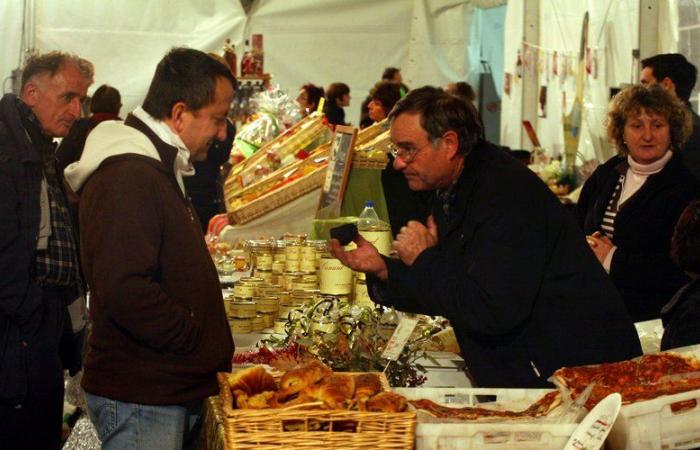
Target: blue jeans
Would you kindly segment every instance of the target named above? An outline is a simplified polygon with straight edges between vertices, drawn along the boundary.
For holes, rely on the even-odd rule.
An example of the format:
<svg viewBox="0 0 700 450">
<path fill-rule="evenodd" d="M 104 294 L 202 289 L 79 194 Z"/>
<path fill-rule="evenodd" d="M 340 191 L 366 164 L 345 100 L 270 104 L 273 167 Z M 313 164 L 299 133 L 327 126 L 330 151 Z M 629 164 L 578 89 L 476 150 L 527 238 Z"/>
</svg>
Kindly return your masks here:
<svg viewBox="0 0 700 450">
<path fill-rule="evenodd" d="M 195 425 L 198 421 L 201 411 L 201 402 L 198 408 L 189 408 L 178 405 L 148 405 L 129 403 L 114 400 L 92 394 L 85 393 L 89 416 L 96 429 L 104 450 L 144 450 L 148 449 L 161 450 L 181 450 L 185 445 L 190 446 L 192 442 L 196 442 L 196 436 L 191 435 L 197 431 Z"/>
</svg>

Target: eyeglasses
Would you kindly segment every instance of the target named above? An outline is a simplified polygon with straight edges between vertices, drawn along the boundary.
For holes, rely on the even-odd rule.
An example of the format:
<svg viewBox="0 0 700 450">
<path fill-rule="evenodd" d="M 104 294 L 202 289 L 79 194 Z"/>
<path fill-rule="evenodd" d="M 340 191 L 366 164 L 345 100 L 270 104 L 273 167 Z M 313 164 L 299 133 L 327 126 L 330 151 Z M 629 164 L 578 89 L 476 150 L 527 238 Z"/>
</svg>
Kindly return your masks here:
<svg viewBox="0 0 700 450">
<path fill-rule="evenodd" d="M 408 164 L 412 162 L 416 157 L 418 153 L 426 147 L 430 145 L 435 146 L 441 138 L 438 138 L 433 140 L 418 148 L 402 148 L 392 143 L 389 147 L 389 153 L 395 158 L 401 158 L 404 163 Z"/>
</svg>

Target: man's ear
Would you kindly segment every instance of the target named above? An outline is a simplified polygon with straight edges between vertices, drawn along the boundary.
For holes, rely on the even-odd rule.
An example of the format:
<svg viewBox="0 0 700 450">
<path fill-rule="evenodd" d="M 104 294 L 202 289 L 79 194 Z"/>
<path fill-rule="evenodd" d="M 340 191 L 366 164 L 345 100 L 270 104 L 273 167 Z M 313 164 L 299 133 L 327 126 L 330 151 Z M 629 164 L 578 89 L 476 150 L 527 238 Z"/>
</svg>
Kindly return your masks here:
<svg viewBox="0 0 700 450">
<path fill-rule="evenodd" d="M 459 155 L 459 137 L 455 131 L 450 130 L 443 135 L 442 140 L 445 146 L 445 150 L 448 152 L 448 156 L 451 160 Z"/>
<path fill-rule="evenodd" d="M 37 81 L 32 78 L 25 85 L 22 90 L 20 98 L 27 105 L 31 108 L 36 106 L 39 100 L 41 92 L 41 87 Z"/>
<path fill-rule="evenodd" d="M 184 115 L 188 110 L 184 102 L 177 102 L 172 106 L 169 120 L 174 130 L 177 134 L 181 133 L 185 129 Z"/>
<path fill-rule="evenodd" d="M 675 84 L 671 78 L 669 77 L 665 77 L 661 82 L 660 84 L 666 89 L 671 91 L 675 94 L 676 93 L 676 89 Z"/>
</svg>

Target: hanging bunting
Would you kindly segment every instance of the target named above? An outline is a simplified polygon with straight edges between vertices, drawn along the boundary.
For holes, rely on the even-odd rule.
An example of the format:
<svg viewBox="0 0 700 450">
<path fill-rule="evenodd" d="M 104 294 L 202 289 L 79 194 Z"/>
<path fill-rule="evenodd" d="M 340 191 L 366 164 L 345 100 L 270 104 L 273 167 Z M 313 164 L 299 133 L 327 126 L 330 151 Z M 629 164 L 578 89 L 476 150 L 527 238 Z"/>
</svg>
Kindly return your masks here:
<svg viewBox="0 0 700 450">
<path fill-rule="evenodd" d="M 597 80 L 598 76 L 598 49 L 593 49 L 592 65 L 593 67 L 593 78 Z"/>
<path fill-rule="evenodd" d="M 568 54 L 566 53 L 562 53 L 561 56 L 561 63 L 562 63 L 561 67 L 559 71 L 560 75 L 560 80 L 561 84 L 564 84 L 568 75 Z"/>
<path fill-rule="evenodd" d="M 587 46 L 585 54 L 585 66 L 587 76 L 592 74 L 592 61 L 591 48 Z"/>
<path fill-rule="evenodd" d="M 516 74 L 518 78 L 522 78 L 523 74 L 523 63 L 520 48 L 517 52 L 516 67 Z"/>
<path fill-rule="evenodd" d="M 553 76 L 558 76 L 559 71 L 558 62 L 558 53 L 556 50 L 553 52 L 552 65 L 552 72 Z"/>
</svg>

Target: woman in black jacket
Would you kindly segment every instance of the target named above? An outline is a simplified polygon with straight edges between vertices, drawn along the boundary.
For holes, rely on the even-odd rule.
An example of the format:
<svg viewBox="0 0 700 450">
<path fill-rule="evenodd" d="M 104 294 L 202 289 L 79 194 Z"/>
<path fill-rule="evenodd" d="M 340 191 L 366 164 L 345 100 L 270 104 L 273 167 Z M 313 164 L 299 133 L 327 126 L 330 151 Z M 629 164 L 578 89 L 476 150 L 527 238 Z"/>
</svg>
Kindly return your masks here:
<svg viewBox="0 0 700 450">
<path fill-rule="evenodd" d="M 640 321 L 658 318 L 662 307 L 686 281 L 683 271 L 671 261 L 669 254 L 671 236 L 678 217 L 691 200 L 700 197 L 700 187 L 676 154 L 688 137 L 691 127 L 691 118 L 683 104 L 670 92 L 659 86 L 633 86 L 622 91 L 611 101 L 607 127 L 608 138 L 614 142 L 620 154 L 612 158 L 597 169 L 583 187 L 578 206 L 580 221 L 590 246 L 618 289 L 634 321 Z"/>
</svg>

